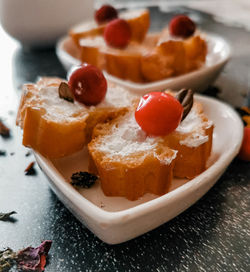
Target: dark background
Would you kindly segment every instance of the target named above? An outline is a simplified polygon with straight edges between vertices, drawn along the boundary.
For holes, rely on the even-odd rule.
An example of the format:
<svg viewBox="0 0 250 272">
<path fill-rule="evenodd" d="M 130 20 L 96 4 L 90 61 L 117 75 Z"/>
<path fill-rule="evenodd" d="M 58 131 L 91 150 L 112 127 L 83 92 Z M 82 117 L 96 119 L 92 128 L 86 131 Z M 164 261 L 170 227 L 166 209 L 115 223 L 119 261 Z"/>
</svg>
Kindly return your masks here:
<svg viewBox="0 0 250 272">
<path fill-rule="evenodd" d="M 29 163 L 34 160 L 33 155 L 25 156 L 28 150 L 21 145 L 21 131 L 15 127 L 15 117 L 20 95 L 20 88 L 23 83 L 36 80 L 37 76 L 56 76 L 65 77 L 65 73 L 55 54 L 54 49 L 34 51 L 21 48 L 0 29 L 0 40 L 2 44 L 0 52 L 0 67 L 1 77 L 0 100 L 0 116 L 11 129 L 11 137 L 7 139 L 0 138 L 0 149 L 6 151 L 6 156 L 0 156 L 0 213 L 14 210 L 18 212 L 11 221 L 0 221 L 0 251 L 7 246 L 17 250 L 30 245 L 36 247 L 43 240 L 50 238 L 53 242 L 48 261 L 45 271 L 182 271 L 249 271 L 250 263 L 250 216 L 249 212 L 250 204 L 249 194 L 250 188 L 250 164 L 236 158 L 216 184 L 207 194 L 194 205 L 176 218 L 156 229 L 144 235 L 123 244 L 111 246 L 102 242 L 72 216 L 70 212 L 65 208 L 50 189 L 45 176 L 36 164 L 36 176 L 24 176 L 24 170 Z M 250 34 L 242 28 L 228 26 L 215 22 L 212 17 L 206 14 L 185 10 L 195 16 L 196 20 L 203 30 L 219 34 L 229 41 L 232 47 L 232 58 L 215 84 L 219 89 L 218 98 L 229 103 L 233 106 L 247 105 L 247 98 L 250 86 Z M 163 27 L 174 13 L 170 15 L 161 12 L 156 8 L 151 8 L 152 30 L 157 30 Z M 216 89 L 211 88 L 204 93 L 212 95 Z"/>
</svg>

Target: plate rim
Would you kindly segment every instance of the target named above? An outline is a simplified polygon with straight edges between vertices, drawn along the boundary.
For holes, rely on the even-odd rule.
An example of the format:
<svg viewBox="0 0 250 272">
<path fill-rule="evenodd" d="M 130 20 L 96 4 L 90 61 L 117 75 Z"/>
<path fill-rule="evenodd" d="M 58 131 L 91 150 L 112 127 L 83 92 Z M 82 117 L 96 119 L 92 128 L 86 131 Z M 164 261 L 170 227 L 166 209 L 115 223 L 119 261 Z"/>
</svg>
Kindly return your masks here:
<svg viewBox="0 0 250 272">
<path fill-rule="evenodd" d="M 229 42 L 223 37 L 217 34 L 209 32 L 202 32 L 203 36 L 204 34 L 208 40 L 208 42 L 212 40 L 215 41 L 220 41 L 225 49 L 226 54 L 218 61 L 212 65 L 205 65 L 198 69 L 185 74 L 156 81 L 147 83 L 138 83 L 127 80 L 121 79 L 109 74 L 105 71 L 102 71 L 107 79 L 123 86 L 139 92 L 145 89 L 151 89 L 159 87 L 164 85 L 169 84 L 175 81 L 180 81 L 185 80 L 190 77 L 199 76 L 224 66 L 230 59 L 232 55 L 232 49 Z M 81 61 L 75 58 L 63 49 L 63 44 L 70 36 L 66 35 L 61 37 L 56 44 L 56 53 L 61 63 L 63 63 L 62 59 L 65 59 L 73 65 L 80 65 Z"/>
<path fill-rule="evenodd" d="M 164 206 L 177 196 L 187 193 L 191 190 L 195 191 L 200 186 L 200 182 L 206 183 L 211 179 L 211 175 L 216 176 L 223 172 L 237 154 L 240 148 L 243 136 L 243 124 L 239 116 L 233 108 L 233 107 L 226 103 L 214 98 L 202 95 L 195 95 L 195 98 L 203 103 L 207 101 L 210 103 L 214 103 L 220 106 L 224 106 L 235 121 L 234 125 L 238 124 L 238 129 L 236 130 L 236 134 L 238 141 L 233 144 L 232 147 L 222 154 L 219 159 L 215 162 L 207 169 L 199 175 L 185 184 L 166 194 L 158 197 L 157 198 L 127 209 L 120 211 L 107 211 L 97 206 L 83 196 L 74 188 L 70 184 L 65 181 L 63 177 L 50 160 L 47 159 L 38 153 L 34 151 L 34 154 L 37 162 L 43 171 L 49 178 L 49 182 L 52 188 L 56 185 L 56 189 L 61 185 L 60 192 L 62 195 L 67 197 L 67 201 L 74 205 L 78 211 L 82 211 L 89 217 L 95 220 L 94 217 L 98 217 L 97 221 L 101 224 L 105 225 L 105 229 L 109 226 L 124 223 L 149 213 L 154 210 Z"/>
</svg>

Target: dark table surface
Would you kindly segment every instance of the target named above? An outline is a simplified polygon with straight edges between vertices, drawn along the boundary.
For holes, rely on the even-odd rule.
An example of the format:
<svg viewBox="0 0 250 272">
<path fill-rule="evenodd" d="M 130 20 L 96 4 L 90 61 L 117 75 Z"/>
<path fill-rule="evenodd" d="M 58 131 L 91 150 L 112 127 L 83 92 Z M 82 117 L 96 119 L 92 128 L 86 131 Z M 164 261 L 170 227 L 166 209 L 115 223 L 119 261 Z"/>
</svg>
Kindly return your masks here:
<svg viewBox="0 0 250 272">
<path fill-rule="evenodd" d="M 1 84 L 0 93 L 0 116 L 11 129 L 11 135 L 9 139 L 0 138 L 0 149 L 7 151 L 5 156 L 0 156 L 0 212 L 17 211 L 12 221 L 0 221 L 0 250 L 6 247 L 10 247 L 17 250 L 27 246 L 38 246 L 42 240 L 51 239 L 53 243 L 45 271 L 179 271 L 249 271 L 250 267 L 250 200 L 249 196 L 250 186 L 250 164 L 236 158 L 213 188 L 193 206 L 174 219 L 152 231 L 137 238 L 122 244 L 113 246 L 105 244 L 97 238 L 72 215 L 57 198 L 48 185 L 47 179 L 36 164 L 36 176 L 24 176 L 24 170 L 29 163 L 34 160 L 33 155 L 25 156 L 28 150 L 21 145 L 21 131 L 15 127 L 15 117 L 21 90 L 21 85 L 28 81 L 35 81 L 38 76 L 56 76 L 65 77 L 65 73 L 53 50 L 28 51 L 23 49 L 0 29 L 0 38 L 1 42 L 0 59 Z M 215 83 L 220 89 L 218 98 L 229 103 L 234 106 L 246 105 L 250 87 L 250 33 L 241 28 L 223 25 L 214 21 L 210 15 L 194 13 L 202 29 L 221 35 L 229 41 L 232 47 L 232 58 L 224 71 Z M 152 24 L 151 29 L 156 30 L 163 27 L 168 21 L 170 16 L 161 12 L 156 8 L 151 8 Z"/>
</svg>

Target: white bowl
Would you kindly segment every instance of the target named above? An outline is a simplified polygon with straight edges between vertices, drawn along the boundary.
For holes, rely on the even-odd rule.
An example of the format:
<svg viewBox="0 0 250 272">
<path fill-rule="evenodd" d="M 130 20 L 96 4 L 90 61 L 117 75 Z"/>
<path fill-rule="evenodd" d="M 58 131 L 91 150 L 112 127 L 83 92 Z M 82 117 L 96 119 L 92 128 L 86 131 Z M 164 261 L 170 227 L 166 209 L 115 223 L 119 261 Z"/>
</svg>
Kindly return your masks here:
<svg viewBox="0 0 250 272">
<path fill-rule="evenodd" d="M 86 149 L 71 156 L 56 160 L 48 160 L 36 152 L 35 155 L 37 161 L 43 171 L 49 178 L 49 182 L 51 187 L 58 197 L 65 205 L 77 218 L 103 241 L 110 244 L 115 244 L 123 242 L 136 237 L 157 227 L 173 218 L 188 208 L 204 195 L 215 183 L 222 174 L 238 152 L 241 145 L 243 133 L 243 125 L 241 120 L 238 115 L 230 106 L 215 99 L 196 95 L 196 99 L 203 104 L 205 112 L 209 119 L 213 121 L 215 126 L 213 137 L 213 147 L 207 170 L 195 178 L 189 181 L 182 179 L 175 179 L 170 192 L 160 197 L 150 194 L 145 195 L 137 201 L 130 201 L 121 197 L 108 197 L 104 195 L 98 183 L 89 189 L 85 189 L 77 190 L 69 184 L 70 178 L 74 172 L 87 170 L 88 160 Z"/>
<path fill-rule="evenodd" d="M 150 83 L 135 83 L 127 80 L 123 80 L 104 72 L 107 79 L 132 90 L 142 95 L 150 91 L 155 91 L 162 90 L 169 88 L 174 90 L 178 90 L 182 88 L 190 88 L 196 91 L 202 91 L 210 85 L 218 76 L 230 58 L 231 52 L 229 44 L 222 38 L 216 35 L 212 34 L 206 34 L 206 38 L 208 47 L 208 52 L 206 60 L 206 64 L 201 68 L 192 72 L 182 75 Z M 59 59 L 67 71 L 74 65 L 78 65 L 81 63 L 79 59 L 79 54 L 78 50 L 70 38 L 66 37 L 62 37 L 57 43 L 56 52 Z"/>
<path fill-rule="evenodd" d="M 24 45 L 31 47 L 41 47 L 55 44 L 59 37 L 66 34 L 71 26 L 84 20 L 90 19 L 93 15 L 94 12 L 93 1 L 91 0 L 19 0 L 0 0 L 0 20 L 3 27 L 9 35 L 18 40 Z"/>
</svg>

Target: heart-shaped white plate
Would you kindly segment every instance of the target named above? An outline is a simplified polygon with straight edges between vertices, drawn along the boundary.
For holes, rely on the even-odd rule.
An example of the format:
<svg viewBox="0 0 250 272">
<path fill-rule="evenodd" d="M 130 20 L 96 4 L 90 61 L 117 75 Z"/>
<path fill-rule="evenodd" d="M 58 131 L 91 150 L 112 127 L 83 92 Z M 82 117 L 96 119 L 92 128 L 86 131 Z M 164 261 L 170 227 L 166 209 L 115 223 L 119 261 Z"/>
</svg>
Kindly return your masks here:
<svg viewBox="0 0 250 272">
<path fill-rule="evenodd" d="M 114 244 L 120 243 L 136 237 L 157 227 L 173 218 L 188 208 L 204 195 L 215 183 L 222 174 L 238 152 L 241 145 L 243 134 L 243 124 L 237 113 L 228 105 L 212 98 L 196 95 L 195 99 L 203 104 L 204 110 L 209 119 L 214 122 L 213 146 L 211 156 L 208 163 L 208 169 L 195 178 L 189 181 L 182 179 L 175 179 L 170 192 L 160 197 L 151 194 L 147 194 L 136 201 L 130 201 L 121 197 L 106 197 L 103 193 L 98 183 L 89 189 L 83 189 L 77 190 L 69 184 L 70 178 L 73 172 L 87 170 L 88 160 L 86 149 L 71 156 L 55 160 L 48 160 L 36 152 L 35 155 L 37 161 L 43 171 L 49 178 L 49 182 L 51 187 L 58 197 L 73 214 L 86 226 L 102 240 L 107 243 Z"/>
<path fill-rule="evenodd" d="M 113 76 L 105 72 L 104 73 L 107 79 L 136 92 L 141 95 L 142 95 L 151 91 L 156 91 L 163 90 L 169 88 L 173 90 L 178 90 L 182 88 L 190 88 L 195 91 L 201 91 L 203 90 L 216 79 L 229 59 L 231 52 L 229 44 L 222 38 L 216 35 L 212 34 L 206 34 L 206 38 L 208 47 L 208 52 L 206 60 L 206 64 L 201 68 L 192 72 L 182 75 L 150 83 L 135 83 L 127 80 L 123 80 Z M 69 37 L 64 37 L 58 41 L 56 48 L 56 52 L 59 59 L 67 71 L 74 65 L 78 65 L 81 63 L 79 59 L 79 52 L 77 48 Z"/>
</svg>

